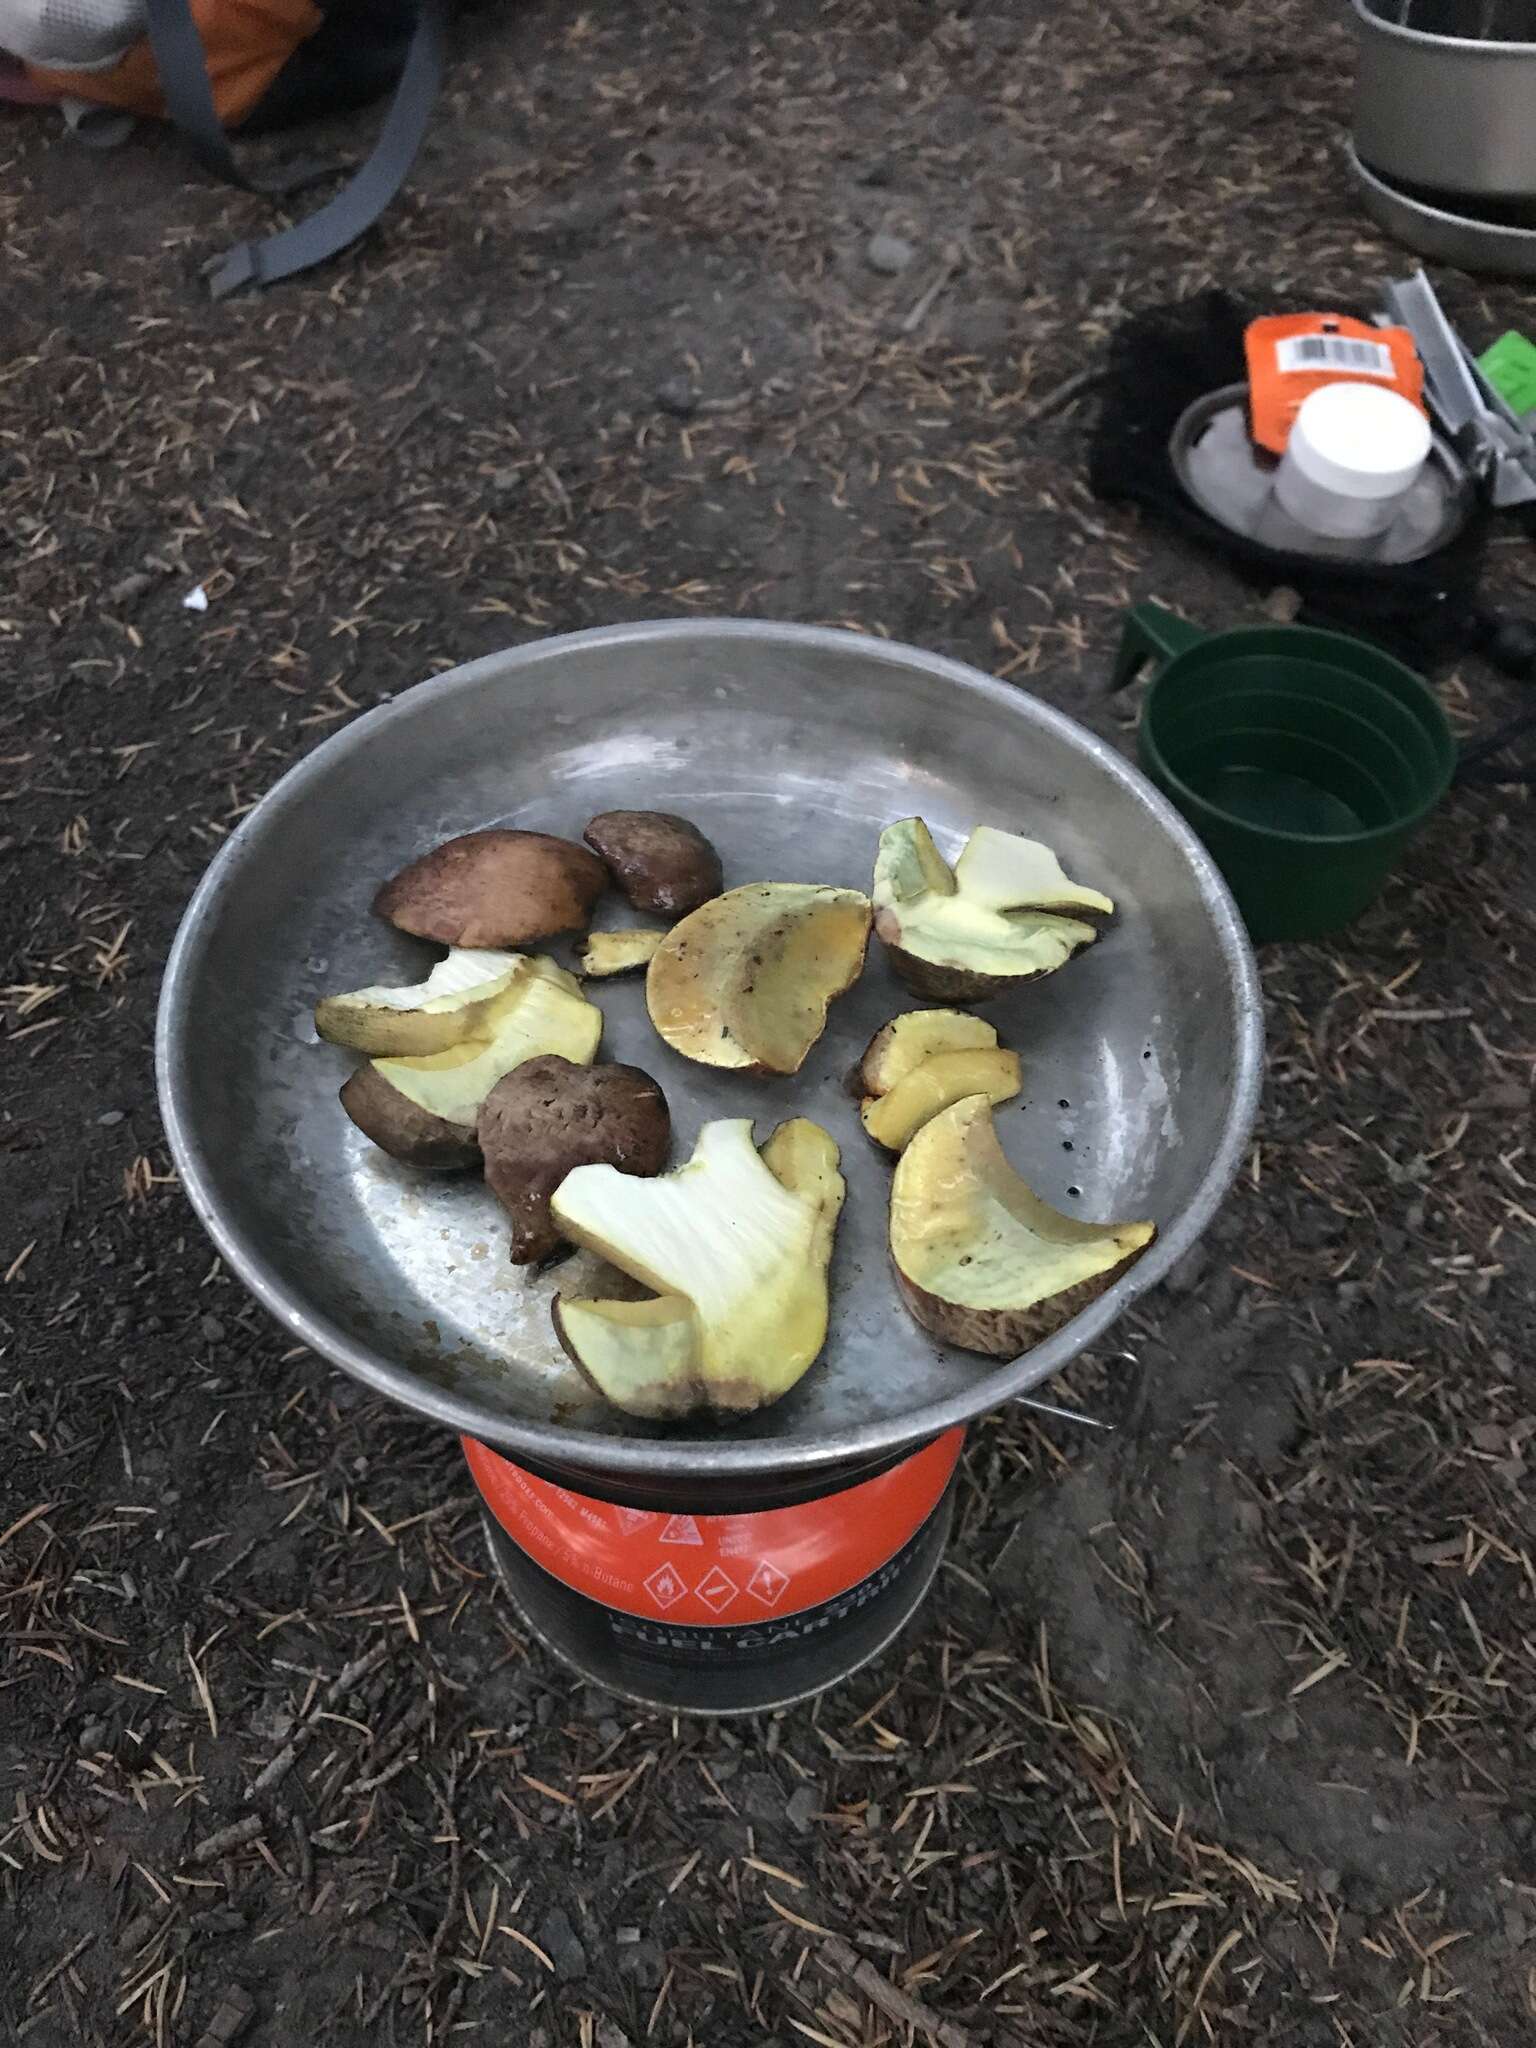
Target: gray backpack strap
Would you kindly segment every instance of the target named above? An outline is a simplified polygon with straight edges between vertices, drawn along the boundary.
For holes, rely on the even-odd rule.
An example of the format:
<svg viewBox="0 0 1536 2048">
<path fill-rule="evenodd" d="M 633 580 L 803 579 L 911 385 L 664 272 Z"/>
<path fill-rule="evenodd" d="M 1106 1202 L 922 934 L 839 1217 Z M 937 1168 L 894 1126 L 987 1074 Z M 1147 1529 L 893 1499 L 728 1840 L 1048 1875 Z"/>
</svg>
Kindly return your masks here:
<svg viewBox="0 0 1536 2048">
<path fill-rule="evenodd" d="M 238 245 L 206 266 L 212 297 L 221 298 L 248 283 L 263 285 L 315 266 L 344 249 L 377 220 L 403 185 L 424 135 L 441 84 L 448 0 L 421 0 L 417 26 L 381 132 L 367 160 L 332 199 L 307 218 L 275 234 Z M 168 114 L 201 165 L 211 173 L 245 190 L 275 189 L 243 173 L 216 112 L 202 43 L 186 0 L 147 0 L 147 27 Z M 296 172 L 291 166 L 276 189 L 287 190 L 313 179 L 317 168 L 311 164 Z"/>
</svg>

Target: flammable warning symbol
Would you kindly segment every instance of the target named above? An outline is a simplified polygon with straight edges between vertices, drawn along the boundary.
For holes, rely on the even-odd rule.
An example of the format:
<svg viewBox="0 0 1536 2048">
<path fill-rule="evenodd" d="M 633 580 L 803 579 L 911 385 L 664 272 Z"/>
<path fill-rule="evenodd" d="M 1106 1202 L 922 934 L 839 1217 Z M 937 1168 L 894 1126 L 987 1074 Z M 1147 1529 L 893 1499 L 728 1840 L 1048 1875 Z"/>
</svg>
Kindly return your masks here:
<svg viewBox="0 0 1536 2048">
<path fill-rule="evenodd" d="M 671 1564 L 667 1563 L 658 1568 L 643 1582 L 655 1601 L 658 1608 L 664 1612 L 684 1596 L 687 1590 L 686 1585 Z"/>
</svg>

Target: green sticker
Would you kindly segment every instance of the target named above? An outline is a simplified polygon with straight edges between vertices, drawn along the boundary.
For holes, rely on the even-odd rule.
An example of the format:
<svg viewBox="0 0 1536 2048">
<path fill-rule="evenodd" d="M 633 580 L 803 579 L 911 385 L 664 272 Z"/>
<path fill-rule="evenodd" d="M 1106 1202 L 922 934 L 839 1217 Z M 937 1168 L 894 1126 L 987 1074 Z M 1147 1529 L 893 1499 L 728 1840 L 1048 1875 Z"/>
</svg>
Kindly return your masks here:
<svg viewBox="0 0 1536 2048">
<path fill-rule="evenodd" d="M 1511 330 L 1501 336 L 1479 359 L 1479 369 L 1515 414 L 1522 416 L 1536 410 L 1536 345 L 1517 331 Z"/>
</svg>

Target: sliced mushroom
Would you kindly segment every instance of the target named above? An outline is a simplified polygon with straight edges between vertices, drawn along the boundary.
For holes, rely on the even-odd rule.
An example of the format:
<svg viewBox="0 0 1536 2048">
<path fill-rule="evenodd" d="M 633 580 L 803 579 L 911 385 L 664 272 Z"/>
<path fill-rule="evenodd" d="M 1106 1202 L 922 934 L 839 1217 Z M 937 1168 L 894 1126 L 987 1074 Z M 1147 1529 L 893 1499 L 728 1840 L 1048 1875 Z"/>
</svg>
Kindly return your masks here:
<svg viewBox="0 0 1536 2048">
<path fill-rule="evenodd" d="M 330 1042 L 371 1055 L 421 1055 L 444 1050 L 474 1034 L 491 1004 L 509 987 L 523 956 L 494 950 L 454 949 L 436 964 L 424 982 L 402 987 L 379 985 L 321 999 L 314 1016 L 319 1035 Z"/>
<path fill-rule="evenodd" d="M 474 1035 L 437 1054 L 378 1058 L 359 1070 L 342 1091 L 343 1108 L 378 1146 L 407 1163 L 428 1166 L 465 1163 L 448 1157 L 447 1132 L 457 1128 L 469 1159 L 478 1155 L 475 1127 L 482 1102 L 499 1080 L 526 1060 L 551 1051 L 585 1065 L 595 1057 L 602 1030 L 602 1013 L 585 999 L 575 978 L 545 959 L 524 955 L 509 988 L 490 1005 Z"/>
<path fill-rule="evenodd" d="M 915 993 L 937 1001 L 977 1001 L 1058 969 L 1099 935 L 1090 917 L 1110 915 L 1114 906 L 1108 897 L 1070 882 L 1049 847 L 986 827 L 976 828 L 953 871 L 939 853 L 922 818 L 910 818 L 887 827 L 881 835 L 873 888 L 875 927 L 896 973 Z"/>
<path fill-rule="evenodd" d="M 555 1222 L 566 1235 L 657 1292 L 650 1302 L 558 1298 L 554 1311 L 557 1330 L 567 1353 L 602 1394 L 630 1414 L 654 1418 L 753 1410 L 783 1396 L 814 1362 L 825 1342 L 828 1314 L 827 1270 L 844 1190 L 835 1147 L 824 1132 L 793 1124 L 777 1132 L 762 1155 L 754 1148 L 750 1121 L 728 1120 L 705 1125 L 689 1162 L 657 1180 L 630 1180 L 603 1166 L 580 1167 L 565 1178 L 551 1203 Z"/>
<path fill-rule="evenodd" d="M 657 1031 L 673 1049 L 700 1063 L 761 1073 L 794 1073 L 822 1033 L 830 1004 L 853 984 L 862 968 L 870 921 L 870 900 L 858 892 L 814 885 L 758 882 L 713 898 L 674 928 L 653 957 L 647 976 L 647 1007 Z"/>
<path fill-rule="evenodd" d="M 890 1210 L 890 1249 L 900 1291 L 915 1320 L 942 1341 L 987 1354 L 1011 1358 L 1039 1344 L 1101 1295 L 1155 1238 L 1151 1222 L 1096 1224 L 1060 1214 L 1035 1193 L 1008 1163 L 993 1127 L 991 1105 L 984 1095 L 960 1100 L 931 1119 L 910 1142 L 895 1169 Z"/>
<path fill-rule="evenodd" d="M 864 1130 L 874 1141 L 892 1152 L 901 1153 L 922 1126 L 950 1105 L 968 1097 L 983 1096 L 994 1106 L 1017 1096 L 1021 1086 L 1021 1066 L 1018 1054 L 998 1046 L 935 1054 L 904 1075 L 885 1095 L 867 1098 L 860 1108 Z"/>
<path fill-rule="evenodd" d="M 586 979 L 608 979 L 635 973 L 646 969 L 666 936 L 664 931 L 644 929 L 589 931 L 578 961 L 579 972 Z"/>
<path fill-rule="evenodd" d="M 850 1092 L 857 1098 L 886 1095 L 919 1064 L 938 1053 L 990 1049 L 998 1044 L 998 1033 L 990 1023 L 963 1010 L 929 1009 L 905 1012 L 892 1019 L 873 1036 L 849 1079 Z"/>
</svg>

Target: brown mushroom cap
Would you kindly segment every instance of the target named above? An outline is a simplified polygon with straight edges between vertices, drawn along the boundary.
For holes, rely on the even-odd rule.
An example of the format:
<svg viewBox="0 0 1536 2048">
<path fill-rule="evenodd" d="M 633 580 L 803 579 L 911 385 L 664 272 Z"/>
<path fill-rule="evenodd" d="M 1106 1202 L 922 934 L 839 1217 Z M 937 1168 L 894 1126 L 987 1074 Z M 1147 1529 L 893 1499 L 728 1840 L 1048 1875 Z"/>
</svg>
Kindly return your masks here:
<svg viewBox="0 0 1536 2048">
<path fill-rule="evenodd" d="M 445 1171 L 461 1170 L 478 1163 L 479 1150 L 473 1130 L 432 1113 L 400 1092 L 372 1062 L 365 1062 L 340 1089 L 340 1103 L 351 1121 L 378 1147 L 401 1162 L 426 1170 Z"/>
<path fill-rule="evenodd" d="M 374 910 L 405 932 L 450 946 L 466 948 L 509 948 L 569 930 L 584 929 L 609 876 L 602 862 L 581 845 L 547 834 L 495 827 L 451 838 L 407 866 L 378 890 Z"/>
<path fill-rule="evenodd" d="M 565 1242 L 551 1219 L 550 1200 L 567 1173 L 581 1164 L 606 1163 L 627 1174 L 646 1177 L 662 1171 L 670 1149 L 670 1116 L 662 1089 L 644 1072 L 624 1064 L 577 1065 L 557 1055 L 542 1055 L 526 1061 L 496 1084 L 481 1107 L 477 1128 L 488 1184 L 511 1218 L 510 1257 L 514 1264 L 531 1264 L 550 1257 Z"/>
<path fill-rule="evenodd" d="M 625 898 L 638 910 L 675 917 L 685 915 L 722 891 L 723 873 L 720 857 L 710 841 L 689 820 L 663 811 L 617 810 L 594 816 L 582 835 L 606 863 Z"/>
</svg>

